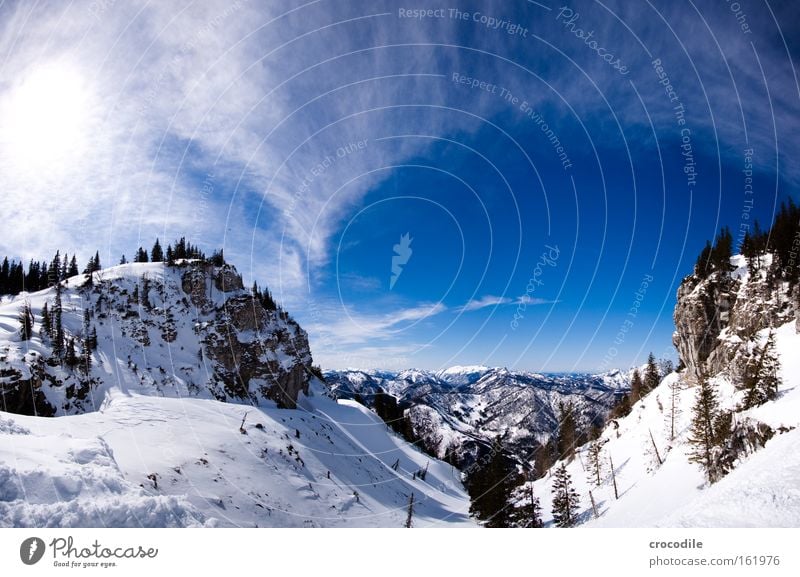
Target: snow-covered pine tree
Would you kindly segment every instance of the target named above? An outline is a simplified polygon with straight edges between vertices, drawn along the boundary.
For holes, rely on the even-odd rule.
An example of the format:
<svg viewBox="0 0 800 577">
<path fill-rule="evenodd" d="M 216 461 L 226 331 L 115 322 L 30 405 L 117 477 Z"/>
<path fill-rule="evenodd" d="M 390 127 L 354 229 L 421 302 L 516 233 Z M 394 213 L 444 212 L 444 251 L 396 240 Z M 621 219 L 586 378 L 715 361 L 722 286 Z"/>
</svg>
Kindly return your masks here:
<svg viewBox="0 0 800 577">
<path fill-rule="evenodd" d="M 700 465 L 709 483 L 713 483 L 721 477 L 715 465 L 714 450 L 718 440 L 715 429 L 719 415 L 719 406 L 715 387 L 705 376 L 701 376 L 698 383 L 690 432 L 689 442 L 691 449 L 689 456 L 689 461 Z"/>
<path fill-rule="evenodd" d="M 669 440 L 673 442 L 676 432 L 676 426 L 677 418 L 681 415 L 681 410 L 679 400 L 679 396 L 681 389 L 681 383 L 680 379 L 674 379 L 669 385 L 669 406 L 666 415 L 667 425 L 667 429 L 669 432 Z"/>
<path fill-rule="evenodd" d="M 602 450 L 604 442 L 599 439 L 590 444 L 588 450 L 588 466 L 590 478 L 589 481 L 599 487 L 601 485 L 603 473 L 602 460 Z"/>
<path fill-rule="evenodd" d="M 51 337 L 53 356 L 62 361 L 64 356 L 65 337 L 62 320 L 62 290 L 60 282 L 55 283 L 55 296 L 54 305 L 52 311 L 52 328 Z"/>
<path fill-rule="evenodd" d="M 658 366 L 655 357 L 651 351 L 648 357 L 647 365 L 643 379 L 643 389 L 645 394 L 646 394 L 655 389 L 659 384 L 661 379 Z"/>
<path fill-rule="evenodd" d="M 74 338 L 71 337 L 66 340 L 64 362 L 66 366 L 70 368 L 74 368 L 78 363 L 78 357 L 76 351 Z"/>
<path fill-rule="evenodd" d="M 577 514 L 579 503 L 579 497 L 572 485 L 572 480 L 564 462 L 555 471 L 552 491 L 553 495 L 552 504 L 552 511 L 554 522 L 557 527 L 570 527 L 574 526 L 577 520 Z"/>
<path fill-rule="evenodd" d="M 19 313 L 18 317 L 20 324 L 20 339 L 24 341 L 30 340 L 33 336 L 34 316 L 31 307 L 30 302 L 25 301 Z"/>
<path fill-rule="evenodd" d="M 45 302 L 42 309 L 42 322 L 40 330 L 40 337 L 44 340 L 45 338 L 49 339 L 52 330 L 51 319 L 47 301 Z"/>
<path fill-rule="evenodd" d="M 742 380 L 743 387 L 746 391 L 742 404 L 743 410 L 758 406 L 776 398 L 780 380 L 778 375 L 779 369 L 779 363 L 775 347 L 775 336 L 773 331 L 769 331 L 767 338 L 763 346 L 756 345 L 751 356 L 751 360 L 747 363 Z"/>
</svg>

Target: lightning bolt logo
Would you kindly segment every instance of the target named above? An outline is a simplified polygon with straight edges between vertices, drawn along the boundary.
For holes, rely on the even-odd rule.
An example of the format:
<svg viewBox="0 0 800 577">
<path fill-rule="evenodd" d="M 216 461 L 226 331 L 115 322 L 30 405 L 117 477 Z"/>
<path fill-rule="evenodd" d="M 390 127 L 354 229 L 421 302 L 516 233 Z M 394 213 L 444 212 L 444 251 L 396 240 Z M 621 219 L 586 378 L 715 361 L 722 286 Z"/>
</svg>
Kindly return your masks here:
<svg viewBox="0 0 800 577">
<path fill-rule="evenodd" d="M 394 255 L 392 257 L 390 285 L 390 290 L 392 290 L 403 271 L 403 266 L 407 264 L 412 255 L 413 251 L 410 245 L 413 240 L 408 232 L 400 237 L 399 243 L 393 246 Z"/>
</svg>

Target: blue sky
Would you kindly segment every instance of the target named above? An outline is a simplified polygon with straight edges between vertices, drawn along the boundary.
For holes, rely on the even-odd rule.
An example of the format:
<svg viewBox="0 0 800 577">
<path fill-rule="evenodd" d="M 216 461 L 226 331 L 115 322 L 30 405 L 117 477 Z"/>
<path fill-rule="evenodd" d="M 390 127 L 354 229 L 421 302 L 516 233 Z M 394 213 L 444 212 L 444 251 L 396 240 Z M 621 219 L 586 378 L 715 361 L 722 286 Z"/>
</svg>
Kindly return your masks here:
<svg viewBox="0 0 800 577">
<path fill-rule="evenodd" d="M 315 359 L 325 367 L 439 368 L 455 364 L 486 364 L 541 371 L 597 370 L 643 362 L 648 352 L 670 357 L 674 294 L 705 242 L 725 223 L 735 232 L 757 218 L 768 224 L 779 201 L 798 192 L 798 6 L 738 3 L 458 2 L 450 3 L 318 2 L 198 2 L 182 7 L 141 2 L 5 3 L 0 9 L 0 173 L 3 252 L 23 258 L 47 256 L 57 248 L 88 258 L 98 247 L 106 264 L 155 238 L 186 237 L 209 250 L 221 245 L 246 278 L 266 284 L 310 333 Z M 747 149 L 752 149 L 753 196 L 744 193 Z"/>
</svg>

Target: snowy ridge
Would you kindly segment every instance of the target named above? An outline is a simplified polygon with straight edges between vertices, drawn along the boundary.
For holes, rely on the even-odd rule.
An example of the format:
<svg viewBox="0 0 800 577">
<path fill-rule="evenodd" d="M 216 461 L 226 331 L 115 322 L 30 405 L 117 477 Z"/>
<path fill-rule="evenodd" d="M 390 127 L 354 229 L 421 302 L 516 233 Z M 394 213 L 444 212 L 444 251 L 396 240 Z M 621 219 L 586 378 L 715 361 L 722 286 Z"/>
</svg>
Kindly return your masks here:
<svg viewBox="0 0 800 577">
<path fill-rule="evenodd" d="M 103 410 L 69 417 L 41 418 L 0 413 L 0 526 L 69 527 L 277 526 L 282 527 L 402 527 L 406 519 L 409 496 L 415 494 L 413 526 L 475 526 L 468 516 L 469 503 L 456 470 L 425 455 L 389 431 L 384 423 L 362 406 L 349 402 L 337 403 L 325 395 L 325 388 L 318 383 L 310 396 L 301 398 L 301 408 L 249 407 L 205 399 L 159 398 L 111 390 Z M 412 477 L 427 467 L 425 481 Z M 245 435 L 238 430 L 246 412 Z"/>
</svg>

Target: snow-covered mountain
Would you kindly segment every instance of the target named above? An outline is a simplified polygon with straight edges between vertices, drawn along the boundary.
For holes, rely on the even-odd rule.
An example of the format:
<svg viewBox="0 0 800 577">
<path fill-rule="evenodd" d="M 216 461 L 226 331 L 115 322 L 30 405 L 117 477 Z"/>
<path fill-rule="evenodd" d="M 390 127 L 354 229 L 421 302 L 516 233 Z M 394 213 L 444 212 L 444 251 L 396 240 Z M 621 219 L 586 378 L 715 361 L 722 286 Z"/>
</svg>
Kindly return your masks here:
<svg viewBox="0 0 800 577">
<path fill-rule="evenodd" d="M 268 310 L 243 287 L 241 279 L 231 265 L 216 267 L 207 262 L 187 261 L 171 267 L 161 263 L 126 264 L 95 272 L 90 287 L 82 274 L 63 281 L 59 292 L 55 287 L 32 294 L 22 293 L 0 304 L 0 381 L 3 385 L 5 411 L 49 416 L 81 413 L 101 408 L 109 388 L 172 397 L 192 397 L 259 402 L 268 398 L 286 406 L 293 406 L 300 391 L 307 390 L 312 360 L 306 333 L 283 310 Z M 78 354 L 89 333 L 96 335 L 88 371 L 80 358 L 60 363 L 53 355 L 56 329 L 45 330 L 45 305 L 54 325 L 56 302 L 60 297 L 64 346 Z M 20 338 L 19 312 L 28 304 L 33 320 L 31 339 Z"/>
<path fill-rule="evenodd" d="M 381 391 L 394 397 L 404 420 L 402 432 L 430 453 L 463 469 L 468 467 L 490 450 L 492 441 L 499 436 L 505 447 L 511 450 L 521 464 L 532 461 L 536 452 L 546 445 L 558 427 L 561 403 L 573 403 L 580 431 L 588 432 L 591 427 L 602 424 L 618 393 L 627 389 L 629 376 L 618 371 L 597 375 L 576 374 L 546 375 L 479 366 L 451 367 L 435 373 L 414 369 L 397 372 L 347 370 L 326 372 L 325 376 L 333 391 L 339 398 L 356 399 L 373 408 Z"/>
<path fill-rule="evenodd" d="M 0 306 L 0 383 L 4 404 L 0 413 L 0 526 L 380 526 L 404 526 L 413 493 L 413 526 L 475 525 L 468 515 L 469 500 L 453 467 L 432 459 L 391 431 L 382 420 L 356 402 L 333 400 L 326 385 L 315 376 L 306 334 L 288 314 L 245 290 L 233 266 L 186 260 L 171 267 L 162 263 L 127 264 L 96 272 L 89 287 L 83 274 L 63 281 L 61 288 L 4 298 Z M 53 351 L 57 303 L 61 299 L 60 331 L 67 348 L 61 361 Z M 26 309 L 31 320 L 29 340 L 22 337 Z M 43 330 L 45 303 L 52 330 Z"/>
<path fill-rule="evenodd" d="M 553 489 L 557 470 L 564 464 L 579 498 L 576 523 L 594 527 L 797 527 L 800 523 L 800 453 L 796 450 L 800 440 L 800 318 L 797 295 L 774 271 L 770 276 L 771 255 L 766 254 L 751 275 L 743 257 L 732 257 L 732 273 L 715 272 L 707 277 L 692 274 L 684 280 L 677 294 L 675 343 L 687 368 L 664 378 L 659 386 L 634 405 L 629 415 L 609 423 L 596 442 L 579 447 L 573 460 L 557 463 L 545 477 L 517 488 L 513 501 L 523 517 L 530 509 L 531 493 L 540 500 L 544 525 L 552 525 Z M 708 379 L 719 400 L 718 415 L 730 411 L 730 435 L 722 451 L 728 473 L 711 485 L 700 466 L 690 458 L 694 450 L 691 427 L 699 379 Z M 746 372 L 761 364 L 770 333 L 774 339 L 780 384 L 774 399 L 755 407 L 744 408 Z"/>
</svg>

